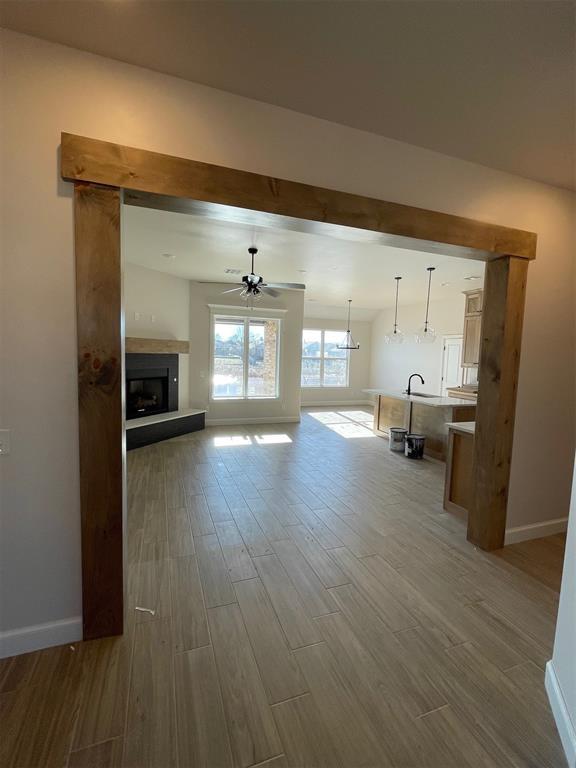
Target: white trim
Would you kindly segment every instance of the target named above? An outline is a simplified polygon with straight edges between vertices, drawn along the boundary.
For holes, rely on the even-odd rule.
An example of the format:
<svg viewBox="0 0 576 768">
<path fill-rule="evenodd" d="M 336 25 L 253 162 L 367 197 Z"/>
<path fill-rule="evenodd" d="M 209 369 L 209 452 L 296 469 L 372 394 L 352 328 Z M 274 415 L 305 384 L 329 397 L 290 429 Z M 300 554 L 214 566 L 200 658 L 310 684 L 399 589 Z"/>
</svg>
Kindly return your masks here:
<svg viewBox="0 0 576 768">
<path fill-rule="evenodd" d="M 309 402 L 301 402 L 301 408 L 306 408 L 324 406 L 372 406 L 375 404 L 370 400 L 336 400 L 332 401 L 322 400 L 323 401 Z"/>
<path fill-rule="evenodd" d="M 300 417 L 276 416 L 277 417 L 272 416 L 268 417 L 248 417 L 230 418 L 208 419 L 205 422 L 206 426 L 230 426 L 237 425 L 287 423 L 300 422 Z"/>
<path fill-rule="evenodd" d="M 570 717 L 554 667 L 552 659 L 546 663 L 545 680 L 545 686 L 562 745 L 564 750 L 569 768 L 576 768 L 576 731 L 575 726 Z"/>
<path fill-rule="evenodd" d="M 527 541 L 530 539 L 540 539 L 544 536 L 552 536 L 556 533 L 564 533 L 568 527 L 568 517 L 557 517 L 552 520 L 545 520 L 540 523 L 531 523 L 531 525 L 520 525 L 515 528 L 506 528 L 506 533 L 504 537 L 504 545 L 509 544 L 515 544 L 520 541 Z"/>
<path fill-rule="evenodd" d="M 4 658 L 34 651 L 49 647 L 82 641 L 82 616 L 65 619 L 0 632 L 0 658 Z"/>
<path fill-rule="evenodd" d="M 209 302 L 206 306 L 210 308 L 211 314 L 223 314 L 225 311 L 234 316 L 242 313 L 240 316 L 247 316 L 262 317 L 266 318 L 270 313 L 274 314 L 283 315 L 287 313 L 288 309 L 278 308 L 273 308 L 258 305 L 253 308 L 245 305 L 213 304 Z"/>
<path fill-rule="evenodd" d="M 522 541 L 540 538 L 567 531 L 568 517 L 559 518 L 523 526 L 514 527 L 506 529 L 504 545 L 517 543 Z"/>
</svg>

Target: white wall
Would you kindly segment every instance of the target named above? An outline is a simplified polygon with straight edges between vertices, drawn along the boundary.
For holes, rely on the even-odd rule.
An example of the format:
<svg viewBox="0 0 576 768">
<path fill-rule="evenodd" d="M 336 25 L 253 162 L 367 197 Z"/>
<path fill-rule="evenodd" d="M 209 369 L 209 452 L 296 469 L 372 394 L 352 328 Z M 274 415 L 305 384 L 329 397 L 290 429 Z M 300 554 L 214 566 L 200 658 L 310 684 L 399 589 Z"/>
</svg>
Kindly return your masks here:
<svg viewBox="0 0 576 768">
<path fill-rule="evenodd" d="M 441 393 L 442 358 L 443 336 L 463 334 L 465 299 L 463 293 L 440 301 L 431 301 L 429 316 L 431 326 L 436 330 L 437 336 L 433 344 L 417 344 L 413 338 L 416 331 L 424 322 L 426 307 L 425 303 L 399 307 L 398 324 L 405 337 L 402 344 L 386 344 L 385 337 L 393 326 L 394 318 L 394 309 L 385 309 L 374 320 L 372 332 L 372 346 L 370 387 L 383 387 L 402 391 L 406 388 L 409 375 L 413 373 L 420 373 L 425 381 L 424 387 L 415 381 L 421 391 L 437 394 Z"/>
<path fill-rule="evenodd" d="M 350 403 L 362 404 L 371 400 L 363 391 L 369 384 L 372 323 L 352 320 L 350 327 L 354 341 L 360 345 L 360 349 L 349 352 L 349 387 L 338 387 L 302 388 L 302 405 L 336 405 Z M 345 333 L 346 327 L 346 320 L 323 319 L 314 317 L 305 317 L 304 322 L 304 329 L 316 329 L 337 330 Z"/>
<path fill-rule="evenodd" d="M 255 313 L 280 318 L 281 333 L 279 399 L 214 401 L 210 400 L 210 304 L 223 305 L 231 307 L 246 307 L 237 294 L 223 295 L 229 284 L 213 284 L 197 283 L 190 281 L 190 334 L 191 348 L 190 399 L 191 407 L 207 409 L 207 423 L 247 423 L 251 421 L 295 421 L 300 419 L 300 372 L 304 293 L 300 291 L 280 291 L 280 297 L 273 299 L 266 297 L 257 303 Z"/>
<path fill-rule="evenodd" d="M 190 284 L 188 280 L 125 262 L 124 269 L 124 291 L 125 331 L 126 335 L 140 338 L 150 338 L 188 340 L 190 331 Z M 190 356 L 186 354 L 179 354 L 179 409 L 188 408 L 190 400 L 190 385 L 189 378 Z"/>
<path fill-rule="evenodd" d="M 573 317 L 574 197 L 568 192 L 388 139 L 11 32 L 2 31 L 3 122 L 1 211 L 4 263 L 1 308 L 1 368 L 3 380 L 0 424 L 12 430 L 12 454 L 0 459 L 2 471 L 1 590 L 1 629 L 15 629 L 77 617 L 81 610 L 79 492 L 72 186 L 58 180 L 58 151 L 61 130 L 161 152 L 535 231 L 539 236 L 538 258 L 530 265 L 509 504 L 509 524 L 522 525 L 567 515 L 570 492 L 574 413 Z M 539 436 L 543 424 L 555 436 L 554 451 L 543 452 Z M 51 371 L 38 387 L 38 371 Z"/>
<path fill-rule="evenodd" d="M 552 708 L 570 768 L 575 768 L 576 764 L 576 465 L 575 468 L 572 493 L 572 499 L 566 545 L 564 565 L 553 655 L 546 669 L 546 684 Z"/>
</svg>

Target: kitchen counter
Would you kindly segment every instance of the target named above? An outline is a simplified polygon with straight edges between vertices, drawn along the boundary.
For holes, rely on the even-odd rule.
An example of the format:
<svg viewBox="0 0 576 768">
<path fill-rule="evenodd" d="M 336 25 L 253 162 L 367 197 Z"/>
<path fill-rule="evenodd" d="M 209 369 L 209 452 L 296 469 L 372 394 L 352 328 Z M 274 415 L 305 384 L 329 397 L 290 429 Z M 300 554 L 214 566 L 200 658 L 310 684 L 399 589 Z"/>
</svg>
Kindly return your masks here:
<svg viewBox="0 0 576 768">
<path fill-rule="evenodd" d="M 442 396 L 426 397 L 419 396 L 416 392 L 409 396 L 405 393 L 386 389 L 364 389 L 363 392 L 378 396 L 383 396 L 414 403 L 435 407 L 447 407 L 470 406 L 471 402 L 470 399 L 459 398 L 455 397 L 440 397 Z"/>
<path fill-rule="evenodd" d="M 447 422 L 446 425 L 447 428 L 462 432 L 468 434 L 475 435 L 475 422 Z"/>
<path fill-rule="evenodd" d="M 377 397 L 374 412 L 374 434 L 389 439 L 390 429 L 396 427 L 403 428 L 413 433 L 424 435 L 426 439 L 424 450 L 425 455 L 442 461 L 446 460 L 449 430 L 447 424 L 460 423 L 472 424 L 476 414 L 476 406 L 468 400 L 450 397 L 423 397 L 413 394 L 409 396 L 401 392 L 385 389 L 367 389 L 363 391 Z"/>
</svg>

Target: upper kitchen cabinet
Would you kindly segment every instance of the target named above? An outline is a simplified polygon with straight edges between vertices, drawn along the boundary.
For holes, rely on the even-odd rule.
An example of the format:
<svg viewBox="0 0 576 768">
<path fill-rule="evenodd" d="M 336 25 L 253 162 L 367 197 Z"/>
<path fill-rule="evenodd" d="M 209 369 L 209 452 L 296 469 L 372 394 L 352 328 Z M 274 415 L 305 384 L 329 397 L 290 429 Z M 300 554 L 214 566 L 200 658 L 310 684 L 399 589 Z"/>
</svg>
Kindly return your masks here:
<svg viewBox="0 0 576 768">
<path fill-rule="evenodd" d="M 476 315 L 482 313 L 483 305 L 483 289 L 477 289 L 464 292 L 465 297 L 465 315 Z"/>
<path fill-rule="evenodd" d="M 462 367 L 474 367 L 479 365 L 480 355 L 482 315 L 483 297 L 483 290 L 474 290 L 464 292 L 466 297 L 463 337 Z"/>
</svg>

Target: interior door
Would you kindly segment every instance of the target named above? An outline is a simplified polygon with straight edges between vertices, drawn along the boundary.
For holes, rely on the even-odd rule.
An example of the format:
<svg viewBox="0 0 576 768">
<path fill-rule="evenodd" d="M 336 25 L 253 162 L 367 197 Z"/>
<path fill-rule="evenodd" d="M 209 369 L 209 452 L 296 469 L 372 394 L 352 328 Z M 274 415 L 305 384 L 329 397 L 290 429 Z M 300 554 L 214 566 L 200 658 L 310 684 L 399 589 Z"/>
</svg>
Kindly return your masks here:
<svg viewBox="0 0 576 768">
<path fill-rule="evenodd" d="M 441 395 L 446 397 L 448 388 L 453 387 L 460 386 L 461 382 L 461 371 L 463 340 L 463 336 L 444 337 L 442 366 Z"/>
</svg>

